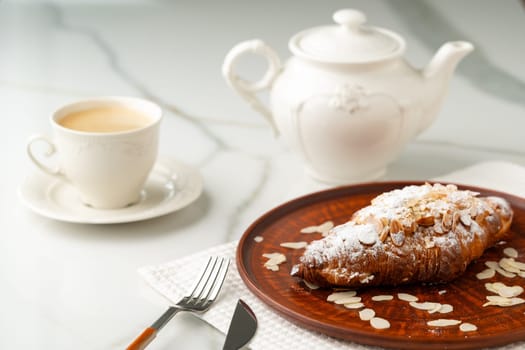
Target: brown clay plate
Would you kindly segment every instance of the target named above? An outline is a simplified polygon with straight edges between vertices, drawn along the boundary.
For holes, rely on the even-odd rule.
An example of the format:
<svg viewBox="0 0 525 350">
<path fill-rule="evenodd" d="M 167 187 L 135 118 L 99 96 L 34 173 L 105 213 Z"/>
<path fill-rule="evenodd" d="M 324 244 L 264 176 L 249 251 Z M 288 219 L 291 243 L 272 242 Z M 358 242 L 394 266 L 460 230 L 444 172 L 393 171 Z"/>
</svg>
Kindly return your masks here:
<svg viewBox="0 0 525 350">
<path fill-rule="evenodd" d="M 467 186 L 458 187 L 479 192 L 483 195 L 497 195 L 506 198 L 512 205 L 515 215 L 511 230 L 511 238 L 504 244 L 488 249 L 480 259 L 472 263 L 462 277 L 448 284 L 434 285 L 415 285 L 391 288 L 371 288 L 358 291 L 365 306 L 374 309 L 377 316 L 387 319 L 392 327 L 380 330 L 372 328 L 368 322 L 360 320 L 357 311 L 325 301 L 331 290 L 310 290 L 299 280 L 289 275 L 291 268 L 298 260 L 303 251 L 280 247 L 281 242 L 310 241 L 321 238 L 321 234 L 301 234 L 300 229 L 332 220 L 336 225 L 346 222 L 356 210 L 369 204 L 372 198 L 384 192 L 410 184 L 421 184 L 414 182 L 390 182 L 386 183 L 373 183 L 337 188 L 312 194 L 293 200 L 271 210 L 254 222 L 246 231 L 240 241 L 237 251 L 237 265 L 242 278 L 250 290 L 269 306 L 286 318 L 300 326 L 337 338 L 364 344 L 403 349 L 474 349 L 502 345 L 525 339 L 525 304 L 508 307 L 489 306 L 481 307 L 490 293 L 483 287 L 486 282 L 502 282 L 510 286 L 519 285 L 525 288 L 525 279 L 518 276 L 510 278 L 499 275 L 487 280 L 478 280 L 475 275 L 485 269 L 484 262 L 489 260 L 500 261 L 505 247 L 513 247 L 519 252 L 518 261 L 525 262 L 525 199 L 490 190 Z M 446 314 L 434 313 L 415 309 L 396 297 L 400 291 L 417 296 L 420 300 L 452 304 L 455 311 Z M 455 319 L 477 325 L 477 331 L 463 332 L 456 326 L 435 328 L 427 325 L 427 321 L 440 318 Z M 281 252 L 286 255 L 287 261 L 281 264 L 278 272 L 265 269 L 263 253 Z M 373 302 L 371 296 L 389 294 L 394 296 L 393 301 Z M 257 236 L 263 237 L 263 241 L 258 243 L 253 239 Z"/>
</svg>

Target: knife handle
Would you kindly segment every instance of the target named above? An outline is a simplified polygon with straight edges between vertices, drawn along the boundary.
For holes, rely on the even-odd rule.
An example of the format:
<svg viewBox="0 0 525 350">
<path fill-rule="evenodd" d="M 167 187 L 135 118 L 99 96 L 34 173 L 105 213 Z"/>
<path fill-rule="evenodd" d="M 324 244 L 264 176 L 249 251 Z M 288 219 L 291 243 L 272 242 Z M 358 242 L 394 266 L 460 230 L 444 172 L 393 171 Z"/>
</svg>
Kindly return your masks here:
<svg viewBox="0 0 525 350">
<path fill-rule="evenodd" d="M 157 332 L 156 328 L 148 327 L 125 349 L 128 350 L 141 350 L 145 349 L 148 344 L 156 337 Z"/>
</svg>

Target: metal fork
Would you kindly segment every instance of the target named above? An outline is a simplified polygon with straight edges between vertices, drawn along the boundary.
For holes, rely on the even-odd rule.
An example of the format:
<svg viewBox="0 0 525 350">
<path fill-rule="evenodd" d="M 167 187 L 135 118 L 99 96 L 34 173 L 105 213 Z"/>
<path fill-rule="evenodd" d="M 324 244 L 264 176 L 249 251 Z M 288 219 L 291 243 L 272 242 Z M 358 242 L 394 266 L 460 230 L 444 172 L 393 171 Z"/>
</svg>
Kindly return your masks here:
<svg viewBox="0 0 525 350">
<path fill-rule="evenodd" d="M 159 319 L 155 321 L 152 325 L 144 330 L 126 349 L 129 350 L 142 350 L 155 338 L 157 334 L 171 319 L 174 315 L 180 311 L 186 311 L 203 312 L 207 310 L 215 300 L 218 295 L 226 276 L 230 261 L 228 259 L 216 257 L 210 257 L 200 277 L 196 282 L 192 291 L 189 295 L 184 297 L 174 305 L 169 307 Z"/>
</svg>

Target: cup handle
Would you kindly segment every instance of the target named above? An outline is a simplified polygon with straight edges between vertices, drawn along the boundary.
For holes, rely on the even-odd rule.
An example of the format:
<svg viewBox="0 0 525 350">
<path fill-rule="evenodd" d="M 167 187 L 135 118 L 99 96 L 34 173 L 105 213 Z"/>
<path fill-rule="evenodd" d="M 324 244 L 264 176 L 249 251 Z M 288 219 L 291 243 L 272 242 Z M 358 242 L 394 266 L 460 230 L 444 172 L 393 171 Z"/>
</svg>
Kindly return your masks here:
<svg viewBox="0 0 525 350">
<path fill-rule="evenodd" d="M 274 80 L 281 71 L 281 62 L 276 52 L 261 40 L 250 40 L 239 43 L 229 51 L 225 58 L 222 68 L 222 74 L 232 89 L 233 89 L 244 99 L 249 103 L 251 107 L 263 115 L 271 125 L 276 136 L 279 133 L 271 112 L 258 98 L 256 93 L 268 88 L 271 86 Z M 237 75 L 234 71 L 234 67 L 238 59 L 246 53 L 250 53 L 263 56 L 268 61 L 268 68 L 264 75 L 259 81 L 253 82 L 246 81 Z"/>
<path fill-rule="evenodd" d="M 29 139 L 26 148 L 27 153 L 29 157 L 36 166 L 44 172 L 50 175 L 55 176 L 64 177 L 64 175 L 58 167 L 54 169 L 46 165 L 36 158 L 33 152 L 32 145 L 37 142 L 42 142 L 47 145 L 47 149 L 44 154 L 46 157 L 50 157 L 56 153 L 56 147 L 53 141 L 51 141 L 48 137 L 41 135 L 35 135 Z"/>
</svg>

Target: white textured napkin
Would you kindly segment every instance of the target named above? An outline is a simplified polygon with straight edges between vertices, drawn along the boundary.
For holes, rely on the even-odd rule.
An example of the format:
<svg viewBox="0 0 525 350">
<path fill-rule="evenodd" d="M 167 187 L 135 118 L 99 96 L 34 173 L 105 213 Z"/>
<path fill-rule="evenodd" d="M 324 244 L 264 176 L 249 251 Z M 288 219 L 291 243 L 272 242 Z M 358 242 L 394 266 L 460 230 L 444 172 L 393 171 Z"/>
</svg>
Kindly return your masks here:
<svg viewBox="0 0 525 350">
<path fill-rule="evenodd" d="M 200 317 L 225 334 L 238 299 L 242 298 L 253 310 L 257 317 L 259 323 L 257 332 L 250 344 L 251 349 L 285 349 L 298 348 L 321 349 L 374 349 L 371 347 L 337 340 L 318 333 L 312 332 L 296 326 L 278 315 L 252 294 L 241 280 L 234 262 L 237 241 L 217 246 L 202 252 L 157 266 L 147 266 L 139 269 L 139 273 L 152 287 L 174 303 L 187 293 L 194 279 L 210 256 L 214 255 L 227 257 L 232 260 L 229 273 L 220 296 L 212 308 Z M 484 187 L 514 194 L 525 198 L 525 168 L 511 163 L 498 161 L 481 163 L 449 174 L 433 180 Z M 525 343 L 507 345 L 498 349 L 511 350 L 516 350 L 525 348 Z"/>
</svg>

